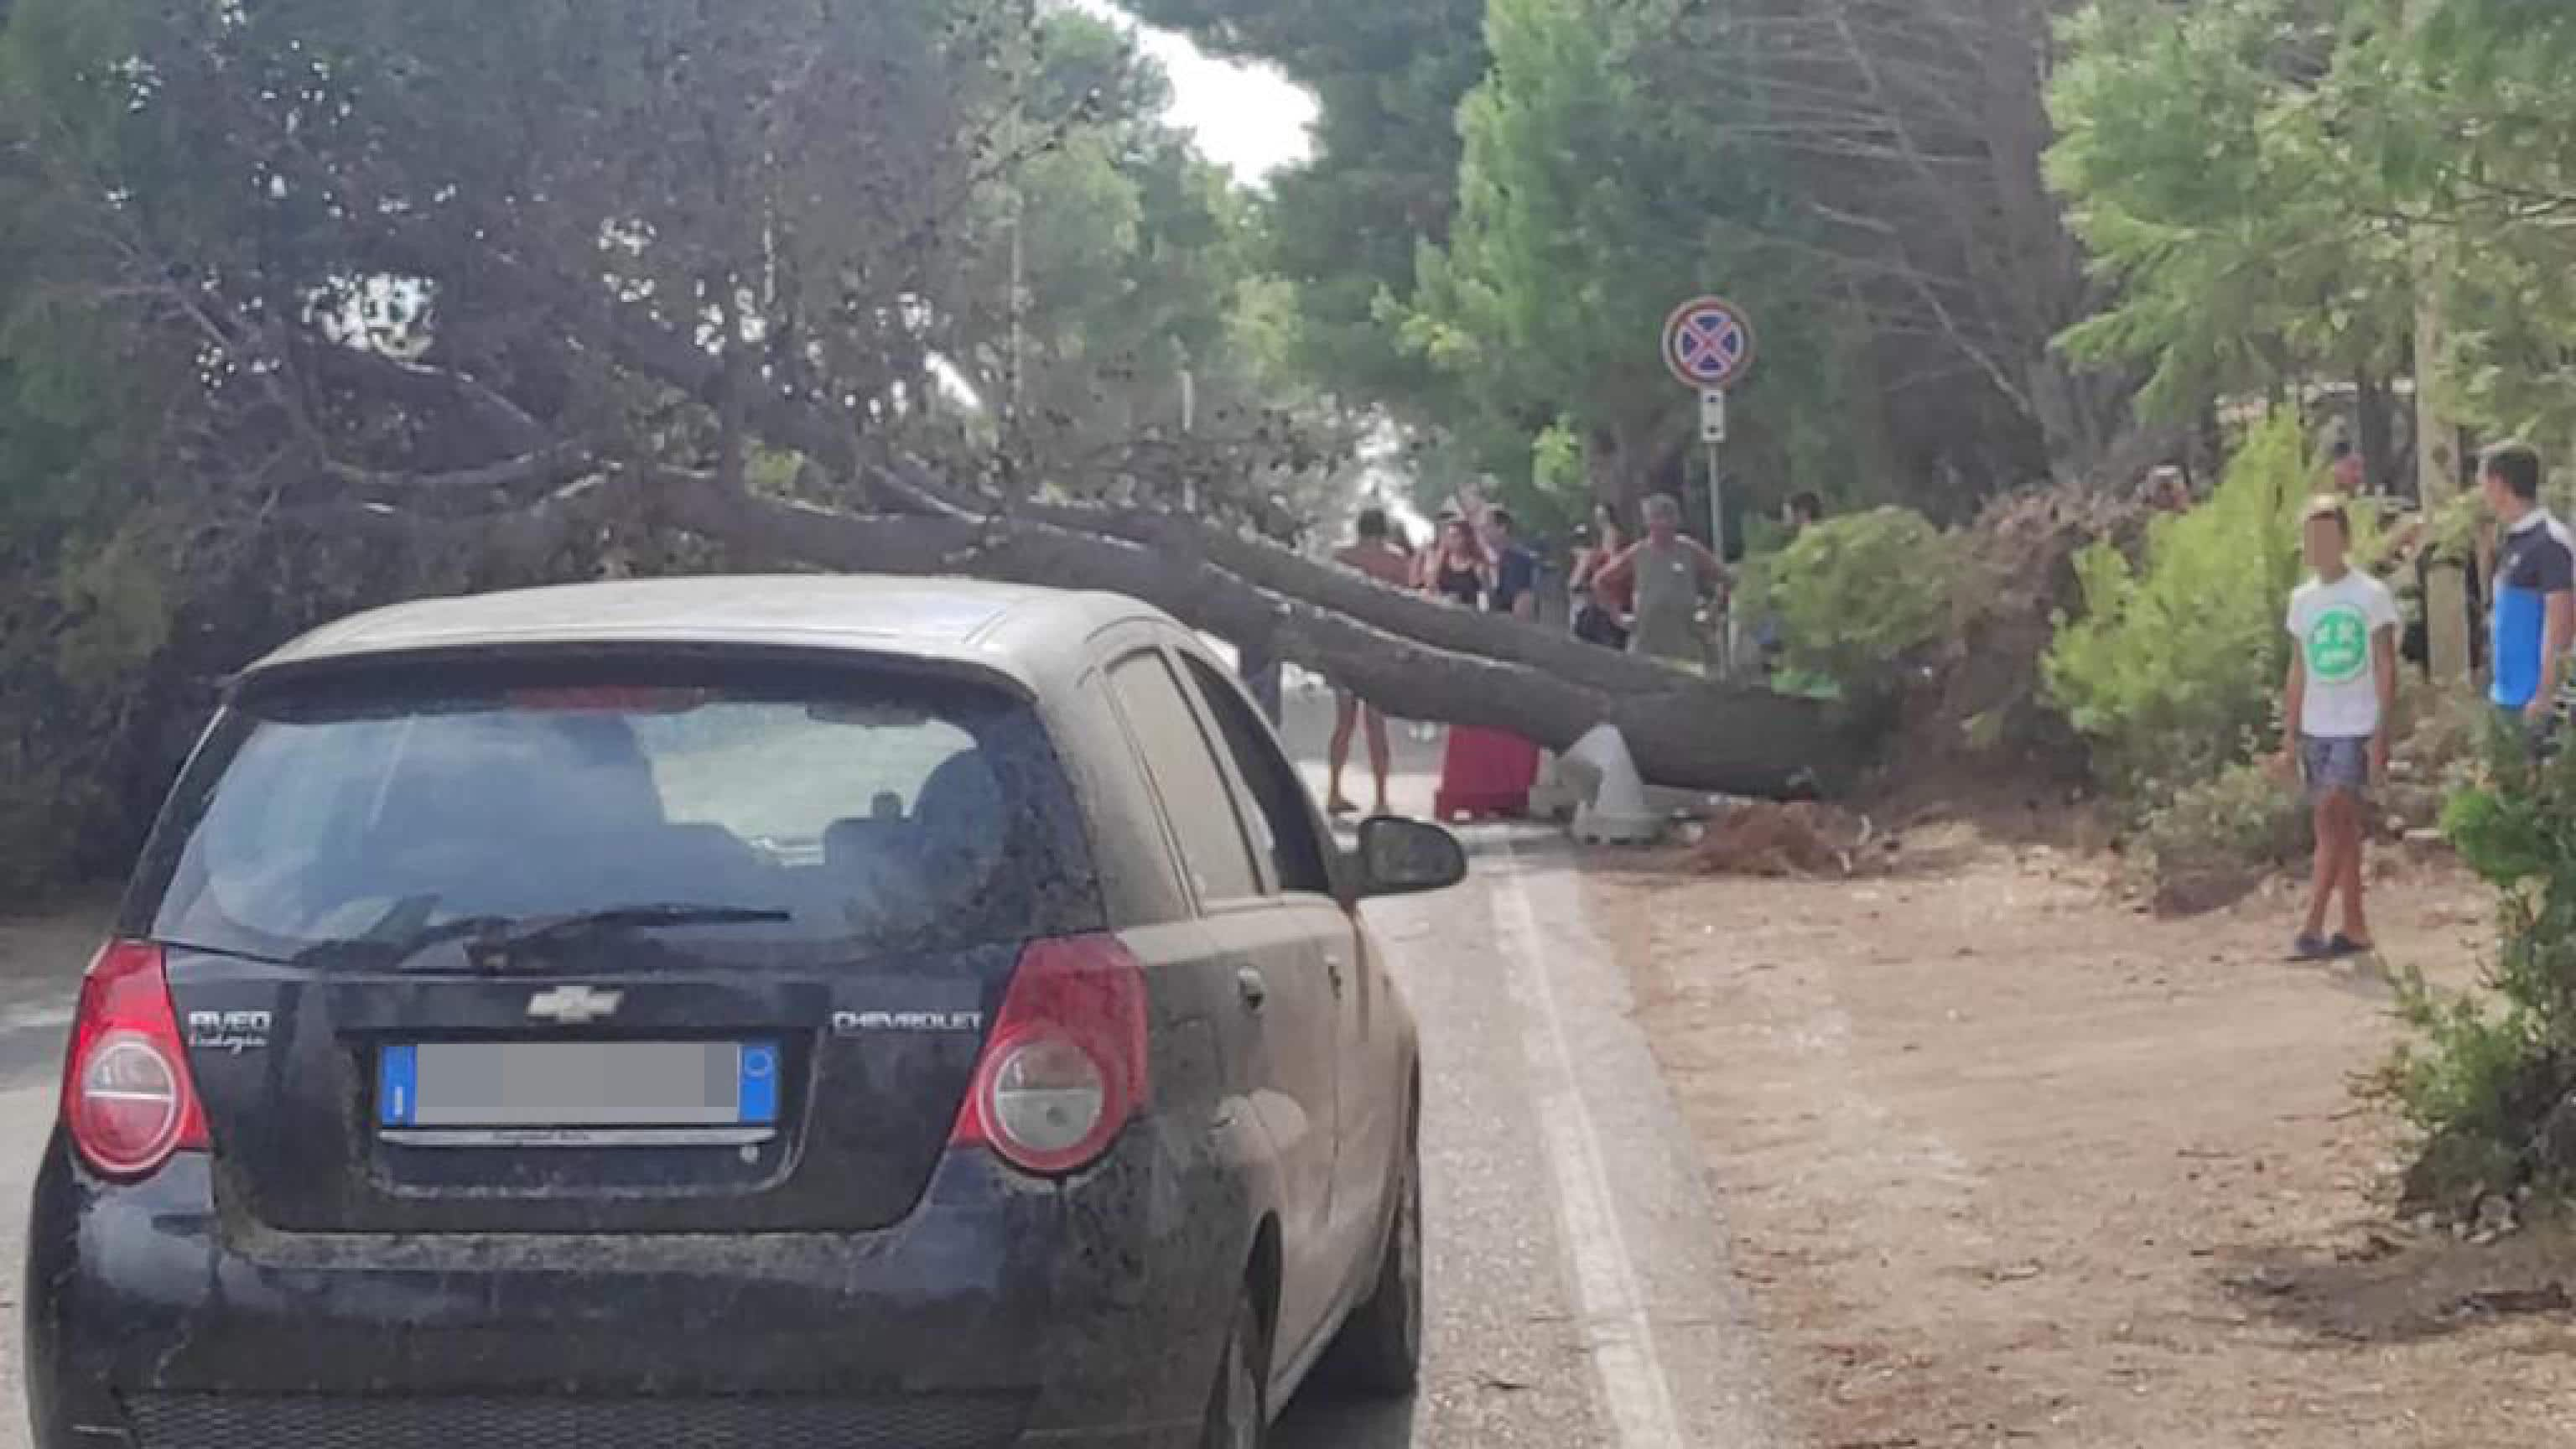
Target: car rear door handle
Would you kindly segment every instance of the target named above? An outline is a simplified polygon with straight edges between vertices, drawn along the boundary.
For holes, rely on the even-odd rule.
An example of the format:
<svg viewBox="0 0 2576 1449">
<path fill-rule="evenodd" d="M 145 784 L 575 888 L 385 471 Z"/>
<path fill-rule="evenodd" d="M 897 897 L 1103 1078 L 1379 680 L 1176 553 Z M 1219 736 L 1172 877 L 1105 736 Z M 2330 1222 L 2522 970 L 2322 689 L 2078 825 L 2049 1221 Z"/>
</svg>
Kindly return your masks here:
<svg viewBox="0 0 2576 1449">
<path fill-rule="evenodd" d="M 1237 978 L 1239 991 L 1247 1009 L 1258 1014 L 1265 1008 L 1268 995 L 1266 980 L 1256 969 L 1244 968 L 1238 972 Z"/>
</svg>

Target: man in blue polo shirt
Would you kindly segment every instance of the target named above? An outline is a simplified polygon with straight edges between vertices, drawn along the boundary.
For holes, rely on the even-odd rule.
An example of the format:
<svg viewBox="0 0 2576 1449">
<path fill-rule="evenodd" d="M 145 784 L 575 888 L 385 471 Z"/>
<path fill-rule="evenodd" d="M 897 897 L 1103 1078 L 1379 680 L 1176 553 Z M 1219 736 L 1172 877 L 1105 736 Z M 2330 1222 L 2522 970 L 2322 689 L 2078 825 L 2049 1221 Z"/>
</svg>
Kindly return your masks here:
<svg viewBox="0 0 2576 1449">
<path fill-rule="evenodd" d="M 2541 506 L 2542 464 L 2536 451 L 2510 443 L 2488 451 L 2482 458 L 2482 493 L 2502 529 L 2494 558 L 2491 702 L 2536 741 L 2554 728 L 2564 663 L 2576 636 L 2576 538 Z"/>
<path fill-rule="evenodd" d="M 1507 613 L 1527 621 L 1537 619 L 1539 570 L 1536 555 L 1517 540 L 1515 520 L 1508 510 L 1498 506 L 1487 509 L 1480 535 L 1492 561 L 1487 593 L 1488 608 L 1497 613 Z"/>
</svg>

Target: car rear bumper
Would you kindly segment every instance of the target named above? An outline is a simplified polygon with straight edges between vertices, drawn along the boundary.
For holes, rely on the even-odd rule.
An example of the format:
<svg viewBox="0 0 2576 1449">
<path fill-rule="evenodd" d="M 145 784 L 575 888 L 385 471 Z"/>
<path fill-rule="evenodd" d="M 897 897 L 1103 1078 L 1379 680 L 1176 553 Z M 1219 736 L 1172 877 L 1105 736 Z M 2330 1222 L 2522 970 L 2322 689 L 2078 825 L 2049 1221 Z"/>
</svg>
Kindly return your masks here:
<svg viewBox="0 0 2576 1449">
<path fill-rule="evenodd" d="M 657 1449 L 975 1449 L 1001 1444 L 1026 1449 L 1196 1449 L 1199 1427 L 1195 1419 L 1157 1426 L 1023 1432 L 1026 1406 L 1000 1400 L 934 1396 L 910 1400 L 557 1400 L 466 1398 L 394 1399 L 352 1397 L 268 1400 L 231 1397 L 144 1396 L 124 1402 L 122 1424 L 75 1429 L 68 1443 L 98 1446 L 180 1446 L 184 1449 L 293 1449 L 297 1446 L 364 1446 L 368 1449 Z"/>
<path fill-rule="evenodd" d="M 40 1176 L 30 1231 L 27 1309 L 28 1389 L 39 1449 L 273 1449 L 366 1443 L 372 1449 L 549 1449 L 553 1446 L 994 1449 L 1021 1444 L 1136 1449 L 1185 1444 L 1203 1406 L 1251 1237 L 1238 1186 L 1209 1153 L 1182 1162 L 1141 1126 L 1100 1169 L 1063 1188 L 1017 1181 L 979 1153 L 952 1155 L 906 1223 L 880 1233 L 659 1237 L 526 1236 L 431 1239 L 275 1234 L 216 1212 L 209 1160 L 184 1157 L 142 1187 L 105 1187 L 85 1177 L 57 1141 Z"/>
</svg>

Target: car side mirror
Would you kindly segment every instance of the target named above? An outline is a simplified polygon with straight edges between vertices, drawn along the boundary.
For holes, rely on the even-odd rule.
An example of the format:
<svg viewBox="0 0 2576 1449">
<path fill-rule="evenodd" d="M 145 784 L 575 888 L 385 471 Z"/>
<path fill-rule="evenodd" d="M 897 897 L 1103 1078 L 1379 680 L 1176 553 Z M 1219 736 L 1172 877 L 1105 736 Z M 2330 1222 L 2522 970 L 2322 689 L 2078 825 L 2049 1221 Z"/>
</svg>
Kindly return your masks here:
<svg viewBox="0 0 2576 1449">
<path fill-rule="evenodd" d="M 1439 826 L 1395 818 L 1378 818 L 1366 821 L 1358 828 L 1358 896 L 1362 899 L 1438 891 L 1461 883 L 1467 876 L 1466 852 L 1454 835 Z"/>
</svg>

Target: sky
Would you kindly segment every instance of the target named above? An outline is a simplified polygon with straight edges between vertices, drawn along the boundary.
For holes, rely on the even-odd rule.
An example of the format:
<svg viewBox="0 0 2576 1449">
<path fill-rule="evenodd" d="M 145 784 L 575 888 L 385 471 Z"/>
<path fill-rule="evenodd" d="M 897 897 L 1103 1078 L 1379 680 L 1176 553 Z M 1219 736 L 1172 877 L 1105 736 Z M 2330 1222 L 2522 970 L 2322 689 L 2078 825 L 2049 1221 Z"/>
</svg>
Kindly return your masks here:
<svg viewBox="0 0 2576 1449">
<path fill-rule="evenodd" d="M 1272 69 L 1235 64 L 1208 56 L 1183 36 L 1141 25 L 1106 0 L 1070 0 L 1076 8 L 1127 24 L 1141 35 L 1143 48 L 1167 70 L 1175 92 L 1173 121 L 1193 133 L 1203 154 L 1232 170 L 1244 183 L 1258 183 L 1278 168 L 1304 158 L 1309 150 L 1309 128 L 1316 111 L 1314 99 Z"/>
<path fill-rule="evenodd" d="M 1067 0 L 1076 8 L 1124 24 L 1140 35 L 1144 50 L 1164 67 L 1174 88 L 1173 121 L 1193 133 L 1202 153 L 1231 170 L 1245 184 L 1257 184 L 1275 170 L 1306 157 L 1311 149 L 1310 128 L 1318 109 L 1312 97 L 1270 67 L 1240 65 L 1206 55 L 1185 37 L 1138 23 L 1109 0 Z M 1400 525 L 1413 540 L 1427 539 L 1432 525 L 1413 506 L 1390 442 L 1381 437 L 1368 471 L 1370 492 L 1388 504 Z"/>
</svg>

